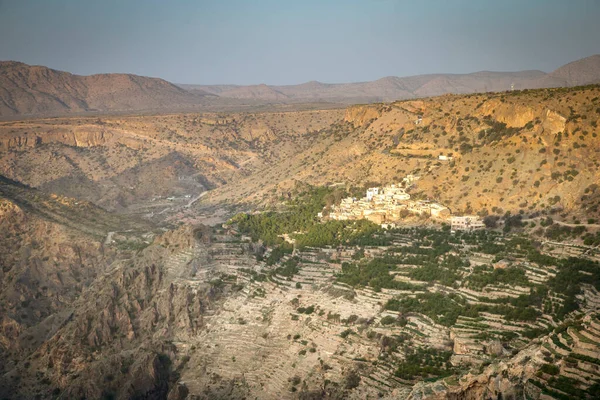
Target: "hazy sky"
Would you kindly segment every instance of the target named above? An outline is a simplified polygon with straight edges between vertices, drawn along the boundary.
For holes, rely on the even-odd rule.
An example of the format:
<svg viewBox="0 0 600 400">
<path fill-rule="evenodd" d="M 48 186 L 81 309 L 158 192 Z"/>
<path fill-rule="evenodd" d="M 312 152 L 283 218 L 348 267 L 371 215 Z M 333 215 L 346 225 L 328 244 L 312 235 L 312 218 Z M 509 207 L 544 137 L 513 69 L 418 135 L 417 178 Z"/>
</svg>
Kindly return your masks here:
<svg viewBox="0 0 600 400">
<path fill-rule="evenodd" d="M 122 72 L 159 77 L 178 83 L 294 84 L 314 80 L 325 82 L 344 82 L 372 80 L 391 75 L 402 76 L 439 72 L 462 73 L 483 70 L 510 71 L 529 69 L 552 70 L 568 62 L 600 52 L 600 0 L 324 0 L 196 0 L 0 0 L 0 60 L 13 60 L 42 65 L 79 74 Z"/>
</svg>

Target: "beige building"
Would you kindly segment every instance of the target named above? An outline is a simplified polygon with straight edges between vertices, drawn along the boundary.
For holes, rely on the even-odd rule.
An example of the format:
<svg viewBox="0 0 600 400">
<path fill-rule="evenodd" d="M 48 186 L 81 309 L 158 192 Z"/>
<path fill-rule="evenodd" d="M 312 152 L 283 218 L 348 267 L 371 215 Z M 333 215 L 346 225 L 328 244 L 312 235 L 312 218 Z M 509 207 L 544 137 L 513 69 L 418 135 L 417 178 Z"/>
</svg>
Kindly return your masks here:
<svg viewBox="0 0 600 400">
<path fill-rule="evenodd" d="M 451 218 L 451 232 L 462 231 L 470 231 L 481 230 L 485 229 L 485 225 L 481 219 L 477 216 L 455 216 Z"/>
</svg>

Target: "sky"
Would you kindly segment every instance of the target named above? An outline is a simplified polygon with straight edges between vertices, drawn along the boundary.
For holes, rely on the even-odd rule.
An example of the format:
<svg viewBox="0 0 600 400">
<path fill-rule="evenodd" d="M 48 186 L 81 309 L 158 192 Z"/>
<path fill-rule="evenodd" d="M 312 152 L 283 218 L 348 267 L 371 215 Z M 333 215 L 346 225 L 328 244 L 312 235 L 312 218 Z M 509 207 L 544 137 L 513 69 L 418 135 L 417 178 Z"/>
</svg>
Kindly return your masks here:
<svg viewBox="0 0 600 400">
<path fill-rule="evenodd" d="M 569 62 L 600 52 L 600 0 L 294 0 L 16 0 L 0 0 L 0 60 L 14 60 L 84 75 L 113 72 L 128 73 L 162 78 L 175 83 L 206 84 L 296 84 L 314 80 L 331 83 L 368 81 L 388 76 L 406 76 L 431 73 L 466 73 L 484 70 L 509 71 L 536 69 L 549 72 Z"/>
</svg>

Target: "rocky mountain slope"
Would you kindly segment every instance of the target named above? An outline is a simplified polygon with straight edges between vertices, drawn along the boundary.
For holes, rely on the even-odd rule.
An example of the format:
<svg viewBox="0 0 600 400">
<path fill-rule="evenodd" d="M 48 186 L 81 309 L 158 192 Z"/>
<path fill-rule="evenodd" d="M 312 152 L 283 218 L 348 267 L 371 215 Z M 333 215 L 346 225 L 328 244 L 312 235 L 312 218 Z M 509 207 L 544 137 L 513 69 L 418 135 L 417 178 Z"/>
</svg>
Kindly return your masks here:
<svg viewBox="0 0 600 400">
<path fill-rule="evenodd" d="M 10 178 L 47 191 L 91 201 L 107 209 L 160 218 L 172 215 L 171 208 L 187 209 L 187 205 L 208 189 L 220 186 L 241 176 L 251 174 L 278 160 L 292 155 L 295 145 L 307 132 L 324 129 L 344 116 L 341 110 L 251 114 L 196 114 L 164 115 L 153 117 L 115 117 L 35 120 L 2 123 L 0 137 L 2 173 Z"/>
<path fill-rule="evenodd" d="M 239 234 L 235 225 L 226 229 L 184 226 L 156 237 L 151 245 L 134 254 L 123 254 L 112 244 L 106 248 L 101 271 L 55 311 L 32 321 L 22 315 L 45 297 L 24 292 L 14 306 L 2 314 L 11 318 L 3 324 L 5 339 L 0 343 L 5 361 L 0 379 L 0 394 L 6 398 L 85 398 L 214 399 L 378 398 L 399 399 L 518 397 L 525 393 L 535 399 L 581 394 L 580 399 L 597 393 L 599 334 L 597 275 L 597 263 L 579 260 L 577 266 L 591 277 L 572 282 L 581 292 L 562 292 L 560 283 L 573 269 L 558 259 L 539 257 L 553 250 L 551 246 L 535 247 L 527 239 L 489 235 L 457 237 L 440 231 L 423 229 L 377 233 L 386 239 L 377 246 L 349 244 L 344 246 L 299 249 L 293 254 L 283 254 Z M 476 246 L 500 246 L 511 260 L 510 274 L 496 271 L 492 266 L 494 255 Z M 383 262 L 386 268 L 373 270 L 383 287 L 376 286 L 353 272 L 356 267 L 368 271 Z M 423 275 L 433 258 L 445 278 Z M 566 319 L 564 312 L 574 299 L 579 306 Z M 439 247 L 428 246 L 427 240 L 435 240 Z M 392 270 L 396 278 L 383 278 Z"/>
<path fill-rule="evenodd" d="M 445 204 L 454 212 L 496 213 L 561 209 L 565 216 L 580 220 L 598 217 L 598 171 L 600 90 L 596 86 L 574 89 L 548 89 L 491 94 L 445 96 L 420 100 L 350 107 L 346 110 L 255 113 L 187 114 L 158 116 L 34 120 L 1 123 L 0 171 L 5 176 L 48 191 L 91 201 L 108 209 L 159 219 L 177 214 L 179 219 L 195 216 L 200 205 L 248 202 L 263 204 L 283 194 L 298 181 L 316 185 L 339 183 L 347 187 L 361 187 L 368 183 L 394 184 L 410 173 L 421 176 L 413 192 Z M 189 203 L 208 189 L 213 189 L 199 202 Z"/>
<path fill-rule="evenodd" d="M 133 111 L 177 108 L 196 104 L 201 101 L 203 93 L 197 92 L 192 94 L 162 79 L 144 77 L 128 74 L 103 74 L 87 76 L 80 76 L 40 66 L 31 66 L 17 62 L 0 62 L 0 116 L 21 115 L 50 115 L 85 112 Z"/>
<path fill-rule="evenodd" d="M 442 97 L 380 105 L 356 106 L 347 109 L 344 120 L 329 128 L 305 137 L 304 147 L 298 146 L 295 155 L 263 170 L 217 189 L 206 200 L 220 200 L 240 196 L 252 201 L 260 201 L 272 191 L 283 194 L 297 181 L 318 185 L 339 183 L 347 187 L 361 187 L 366 184 L 389 184 L 398 182 L 407 174 L 419 175 L 413 193 L 443 203 L 455 213 L 513 213 L 557 209 L 577 220 L 598 218 L 598 194 L 596 188 L 600 180 L 597 156 L 599 149 L 600 89 L 596 86 L 579 89 L 551 89 L 493 94 Z M 439 160 L 440 155 L 451 158 Z"/>
<path fill-rule="evenodd" d="M 561 67 L 549 74 L 552 78 L 561 80 L 563 82 L 559 85 L 565 87 L 572 86 L 577 86 L 598 83 L 598 75 L 600 72 L 600 55 L 595 55 L 569 63 Z"/>
<path fill-rule="evenodd" d="M 38 346 L 53 335 L 69 317 L 71 304 L 92 281 L 106 271 L 106 266 L 116 258 L 116 249 L 104 247 L 103 242 L 110 231 L 149 232 L 151 225 L 112 215 L 88 202 L 44 193 L 0 176 L 0 278 L 2 289 L 0 296 L 0 355 L 4 361 L 0 367 L 0 374 L 4 374 L 12 365 L 10 360 L 25 358 Z M 124 246 L 137 246 L 143 242 L 139 239 L 129 240 L 123 235 L 120 240 Z"/>
</svg>

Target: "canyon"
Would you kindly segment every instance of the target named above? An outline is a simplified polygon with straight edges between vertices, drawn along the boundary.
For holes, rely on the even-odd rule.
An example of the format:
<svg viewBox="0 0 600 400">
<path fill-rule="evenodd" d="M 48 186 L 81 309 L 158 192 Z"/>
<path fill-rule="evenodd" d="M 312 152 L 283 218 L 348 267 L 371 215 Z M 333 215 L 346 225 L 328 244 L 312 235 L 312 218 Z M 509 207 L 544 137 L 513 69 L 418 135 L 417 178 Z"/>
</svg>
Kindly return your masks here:
<svg viewBox="0 0 600 400">
<path fill-rule="evenodd" d="M 593 398 L 600 393 L 599 156 L 600 86 L 460 94 L 352 106 L 258 111 L 172 112 L 43 117 L 0 121 L 0 359 L 0 394 L 1 398 L 292 399 L 358 399 Z M 433 219 L 416 211 L 391 228 L 360 219 L 321 221 L 316 214 L 338 209 L 343 198 L 364 196 L 366 188 L 396 184 L 408 175 L 420 177 L 405 188 L 411 200 L 441 203 L 454 215 L 480 215 L 487 229 L 476 232 L 450 232 L 449 219 Z M 178 100 L 185 104 L 189 95 L 162 82 Z M 571 73 L 554 74 L 578 83 Z"/>
</svg>

